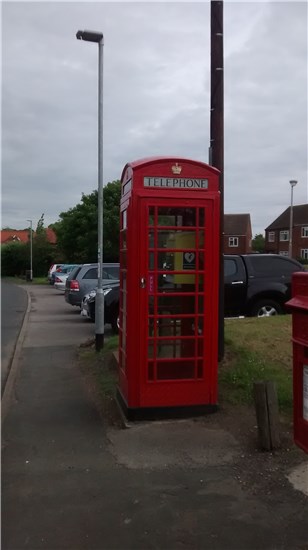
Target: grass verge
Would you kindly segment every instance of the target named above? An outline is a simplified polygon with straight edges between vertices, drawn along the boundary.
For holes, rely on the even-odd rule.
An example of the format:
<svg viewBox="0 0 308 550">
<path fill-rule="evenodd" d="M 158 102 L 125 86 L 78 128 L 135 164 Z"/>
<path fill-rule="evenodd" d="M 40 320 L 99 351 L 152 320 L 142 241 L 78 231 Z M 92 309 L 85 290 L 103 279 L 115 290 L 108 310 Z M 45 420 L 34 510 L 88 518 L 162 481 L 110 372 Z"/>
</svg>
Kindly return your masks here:
<svg viewBox="0 0 308 550">
<path fill-rule="evenodd" d="M 93 341 L 86 347 L 81 347 L 78 354 L 80 367 L 83 373 L 88 390 L 96 403 L 97 408 L 103 417 L 113 424 L 119 424 L 120 420 L 115 400 L 116 390 L 116 386 L 118 378 L 116 360 L 113 353 L 118 350 L 119 340 L 118 336 L 113 336 L 105 342 L 103 350 L 99 352 L 95 352 L 95 342 Z"/>
<path fill-rule="evenodd" d="M 18 277 L 2 277 L 3 282 L 9 282 L 14 283 L 20 285 L 28 284 L 39 285 L 48 285 L 49 287 L 49 283 L 46 277 L 34 277 L 32 281 L 33 282 L 28 281 L 24 278 Z"/>
<path fill-rule="evenodd" d="M 229 402 L 233 405 L 253 405 L 253 382 L 259 380 L 272 380 L 276 383 L 280 412 L 290 418 L 292 410 L 292 368 L 291 315 L 282 315 L 261 319 L 257 318 L 235 319 L 225 320 L 225 357 L 219 365 L 219 400 L 221 404 Z M 96 353 L 93 342 L 86 348 L 80 348 L 79 356 L 83 371 L 97 388 L 97 396 L 105 415 L 113 415 L 114 399 L 116 391 L 117 375 L 116 362 L 112 353 L 118 349 L 118 336 L 114 336 L 106 341 L 103 351 Z"/>
<path fill-rule="evenodd" d="M 259 380 L 272 380 L 276 383 L 280 412 L 289 415 L 292 410 L 292 354 L 291 327 L 292 319 L 291 315 L 282 315 L 262 319 L 258 318 L 237 319 L 225 321 L 225 356 L 219 367 L 219 388 L 221 400 L 229 401 L 234 404 L 253 404 L 253 382 Z"/>
</svg>

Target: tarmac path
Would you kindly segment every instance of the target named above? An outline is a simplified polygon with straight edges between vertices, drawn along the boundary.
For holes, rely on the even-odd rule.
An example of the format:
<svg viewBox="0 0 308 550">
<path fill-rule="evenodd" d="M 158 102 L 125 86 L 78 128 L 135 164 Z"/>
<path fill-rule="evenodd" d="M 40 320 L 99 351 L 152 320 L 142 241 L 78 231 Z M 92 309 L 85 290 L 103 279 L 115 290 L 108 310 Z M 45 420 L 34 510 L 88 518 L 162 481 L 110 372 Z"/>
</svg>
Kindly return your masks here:
<svg viewBox="0 0 308 550">
<path fill-rule="evenodd" d="M 292 487 L 274 456 L 259 453 L 254 458 L 233 435 L 219 425 L 219 415 L 209 419 L 138 424 L 127 430 L 111 429 L 103 423 L 85 388 L 76 360 L 76 347 L 93 335 L 93 325 L 88 323 L 51 288 L 29 286 L 31 309 L 24 335 L 12 399 L 2 428 L 2 550 L 111 550 L 204 550 L 294 550 L 305 550 L 307 542 L 307 497 Z"/>
</svg>

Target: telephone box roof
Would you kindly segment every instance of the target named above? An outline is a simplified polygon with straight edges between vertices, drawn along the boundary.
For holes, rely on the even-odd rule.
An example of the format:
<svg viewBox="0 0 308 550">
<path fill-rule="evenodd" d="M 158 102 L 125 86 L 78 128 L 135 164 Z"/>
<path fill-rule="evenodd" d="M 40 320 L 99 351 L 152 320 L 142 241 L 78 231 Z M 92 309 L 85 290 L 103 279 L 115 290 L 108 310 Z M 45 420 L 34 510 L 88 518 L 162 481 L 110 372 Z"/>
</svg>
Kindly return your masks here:
<svg viewBox="0 0 308 550">
<path fill-rule="evenodd" d="M 122 180 L 125 173 L 128 167 L 134 170 L 151 164 L 155 164 L 163 162 L 167 162 L 188 163 L 192 164 L 206 168 L 214 174 L 219 174 L 219 170 L 216 168 L 203 162 L 193 159 L 169 156 L 155 156 L 149 157 L 142 158 L 131 162 L 127 162 L 122 172 L 121 179 Z"/>
</svg>

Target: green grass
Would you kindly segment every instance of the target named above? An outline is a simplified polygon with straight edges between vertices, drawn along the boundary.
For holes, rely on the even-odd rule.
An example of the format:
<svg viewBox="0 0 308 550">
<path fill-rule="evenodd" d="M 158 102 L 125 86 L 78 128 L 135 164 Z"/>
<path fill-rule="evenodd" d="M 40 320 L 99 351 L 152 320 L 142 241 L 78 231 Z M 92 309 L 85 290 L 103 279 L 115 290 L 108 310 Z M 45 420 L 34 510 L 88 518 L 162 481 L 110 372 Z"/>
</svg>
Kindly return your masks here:
<svg viewBox="0 0 308 550">
<path fill-rule="evenodd" d="M 260 319 L 256 318 L 225 320 L 225 356 L 219 367 L 219 388 L 221 398 L 235 404 L 253 404 L 253 382 L 259 380 L 271 380 L 275 382 L 277 389 L 279 406 L 282 413 L 290 414 L 292 407 L 292 357 L 291 328 L 292 318 L 289 314 Z"/>
<path fill-rule="evenodd" d="M 253 382 L 260 380 L 266 381 L 270 380 L 276 383 L 280 413 L 290 416 L 292 409 L 292 315 L 282 315 L 265 318 L 230 319 L 225 321 L 225 357 L 219 365 L 219 401 L 242 405 L 253 405 Z M 110 359 L 112 352 L 118 349 L 119 342 L 118 336 L 114 336 L 105 342 L 104 349 L 98 353 L 92 348 L 80 350 L 79 354 L 84 368 L 95 377 L 101 399 L 106 402 L 114 397 L 118 378 L 116 369 Z"/>
<path fill-rule="evenodd" d="M 96 352 L 94 348 L 88 349 L 79 349 L 79 357 L 82 365 L 82 369 L 89 374 L 95 377 L 99 393 L 102 399 L 115 397 L 116 385 L 118 378 L 117 372 L 114 367 L 114 363 L 112 359 L 112 352 L 118 350 L 119 344 L 119 337 L 115 335 L 106 340 L 103 350 Z"/>
</svg>

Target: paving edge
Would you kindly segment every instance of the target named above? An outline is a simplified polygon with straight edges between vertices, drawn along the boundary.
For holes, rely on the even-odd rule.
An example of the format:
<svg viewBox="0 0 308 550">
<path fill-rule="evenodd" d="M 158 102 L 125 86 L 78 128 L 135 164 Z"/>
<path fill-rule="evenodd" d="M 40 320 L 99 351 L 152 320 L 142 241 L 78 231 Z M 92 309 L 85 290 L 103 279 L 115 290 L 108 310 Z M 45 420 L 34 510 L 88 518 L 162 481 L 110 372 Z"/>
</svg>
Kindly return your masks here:
<svg viewBox="0 0 308 550">
<path fill-rule="evenodd" d="M 14 386 L 17 374 L 18 373 L 19 361 L 21 351 L 25 335 L 26 328 L 31 309 L 32 302 L 30 294 L 28 290 L 29 289 L 25 289 L 27 293 L 28 301 L 27 309 L 23 319 L 22 325 L 16 342 L 6 382 L 2 397 L 1 404 L 1 423 L 3 424 L 11 403 Z"/>
</svg>

